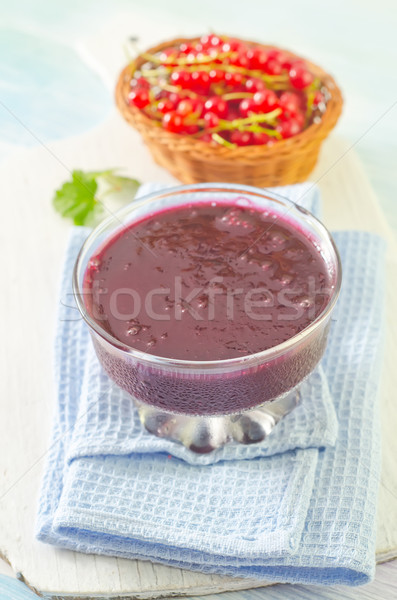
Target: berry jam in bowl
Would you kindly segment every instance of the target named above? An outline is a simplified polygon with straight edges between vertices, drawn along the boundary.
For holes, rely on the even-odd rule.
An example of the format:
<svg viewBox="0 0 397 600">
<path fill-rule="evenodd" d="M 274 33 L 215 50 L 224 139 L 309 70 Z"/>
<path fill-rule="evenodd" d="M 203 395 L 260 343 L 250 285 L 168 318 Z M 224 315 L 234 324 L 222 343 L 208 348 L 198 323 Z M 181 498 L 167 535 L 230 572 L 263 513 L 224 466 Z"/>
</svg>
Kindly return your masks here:
<svg viewBox="0 0 397 600">
<path fill-rule="evenodd" d="M 306 210 L 275 194 L 251 187 L 228 184 L 200 184 L 168 189 L 136 200 L 98 226 L 85 241 L 75 265 L 73 281 L 77 305 L 90 330 L 98 359 L 109 377 L 133 398 L 144 426 L 153 434 L 179 441 L 195 452 L 209 452 L 226 443 L 255 443 L 264 439 L 280 419 L 299 403 L 299 384 L 312 372 L 324 353 L 332 312 L 338 296 L 341 282 L 341 266 L 337 250 L 327 229 Z"/>
</svg>

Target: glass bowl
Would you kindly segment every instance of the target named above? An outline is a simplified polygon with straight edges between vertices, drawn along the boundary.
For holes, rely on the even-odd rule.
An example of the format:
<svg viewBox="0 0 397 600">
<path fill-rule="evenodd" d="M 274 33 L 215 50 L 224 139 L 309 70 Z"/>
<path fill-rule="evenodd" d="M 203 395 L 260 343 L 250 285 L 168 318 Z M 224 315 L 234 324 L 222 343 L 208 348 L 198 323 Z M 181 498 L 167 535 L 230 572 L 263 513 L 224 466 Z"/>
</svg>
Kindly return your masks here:
<svg viewBox="0 0 397 600">
<path fill-rule="evenodd" d="M 194 452 L 209 452 L 226 443 L 255 443 L 264 439 L 282 417 L 293 409 L 299 401 L 299 385 L 316 367 L 325 350 L 331 317 L 341 286 L 341 265 L 337 249 L 328 230 L 307 210 L 272 192 L 248 186 L 216 183 L 181 186 L 153 193 L 136 200 L 101 223 L 86 239 L 76 261 L 73 277 L 74 292 L 78 308 L 89 328 L 98 359 L 109 377 L 132 397 L 138 409 L 142 424 L 153 434 L 182 442 Z M 127 346 L 114 337 L 90 315 L 88 308 L 91 290 L 84 287 L 84 277 L 89 260 L 107 240 L 127 226 L 157 213 L 165 208 L 214 201 L 218 204 L 225 203 L 247 206 L 263 211 L 268 209 L 298 229 L 317 247 L 328 270 L 330 284 L 325 292 L 329 298 L 322 311 L 307 327 L 281 344 L 251 355 L 229 359 L 205 361 L 191 361 L 156 356 Z"/>
</svg>

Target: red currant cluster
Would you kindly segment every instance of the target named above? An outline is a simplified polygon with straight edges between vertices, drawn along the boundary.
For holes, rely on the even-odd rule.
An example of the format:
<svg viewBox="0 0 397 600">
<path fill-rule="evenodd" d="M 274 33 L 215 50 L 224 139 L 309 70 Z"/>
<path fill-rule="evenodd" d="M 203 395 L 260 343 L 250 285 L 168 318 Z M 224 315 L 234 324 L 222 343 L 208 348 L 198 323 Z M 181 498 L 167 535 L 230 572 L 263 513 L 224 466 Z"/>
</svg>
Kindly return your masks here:
<svg viewBox="0 0 397 600">
<path fill-rule="evenodd" d="M 134 73 L 128 100 L 131 106 L 135 106 L 168 132 L 192 136 L 206 142 L 227 146 L 270 145 L 278 141 L 298 134 L 312 123 L 320 120 L 328 99 L 327 91 L 318 78 L 314 77 L 304 60 L 293 57 L 275 48 L 266 48 L 237 40 L 211 34 L 202 36 L 198 41 L 184 42 L 176 46 L 167 48 L 155 54 L 143 53 L 139 55 L 141 66 Z"/>
</svg>

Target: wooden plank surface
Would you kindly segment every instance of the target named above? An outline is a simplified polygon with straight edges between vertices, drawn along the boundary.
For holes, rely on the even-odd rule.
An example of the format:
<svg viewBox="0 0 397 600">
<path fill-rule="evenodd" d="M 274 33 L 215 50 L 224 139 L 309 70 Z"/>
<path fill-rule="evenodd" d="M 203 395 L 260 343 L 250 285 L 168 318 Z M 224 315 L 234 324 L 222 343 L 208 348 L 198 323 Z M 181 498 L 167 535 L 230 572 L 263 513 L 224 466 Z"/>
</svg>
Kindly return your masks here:
<svg viewBox="0 0 397 600">
<path fill-rule="evenodd" d="M 8 282 L 6 294 L 1 296 L 3 320 L 3 343 L 0 348 L 0 411 L 0 454 L 1 458 L 0 507 L 0 552 L 11 564 L 14 571 L 22 574 L 28 584 L 46 597 L 103 598 L 146 598 L 164 595 L 196 595 L 248 588 L 258 585 L 251 581 L 199 574 L 144 562 L 78 554 L 42 544 L 34 540 L 33 531 L 39 484 L 49 440 L 54 397 L 52 386 L 52 348 L 59 274 L 69 228 L 52 210 L 50 200 L 54 189 L 67 178 L 72 168 L 97 169 L 118 165 L 127 167 L 128 172 L 143 181 L 174 182 L 169 175 L 154 164 L 137 135 L 126 126 L 117 115 L 113 115 L 105 124 L 86 135 L 37 149 L 17 152 L 0 170 L 5 215 L 1 235 L 4 281 Z M 384 560 L 397 554 L 397 475 L 393 460 L 397 453 L 397 437 L 394 433 L 397 407 L 394 398 L 397 387 L 396 348 L 396 325 L 392 309 L 392 294 L 396 287 L 396 243 L 378 207 L 376 199 L 352 150 L 348 152 L 344 143 L 334 138 L 327 143 L 313 178 L 318 180 L 323 193 L 325 223 L 331 228 L 359 228 L 380 232 L 389 242 L 388 266 L 389 298 L 389 316 L 382 391 L 384 438 L 384 457 L 379 507 L 378 558 Z"/>
<path fill-rule="evenodd" d="M 377 576 L 375 581 L 367 585 L 354 588 L 348 588 L 344 586 L 320 587 L 297 585 L 292 586 L 287 584 L 276 585 L 263 588 L 237 592 L 227 592 L 221 595 L 210 595 L 197 597 L 193 600 L 395 600 L 397 597 L 397 561 L 377 566 Z"/>
</svg>

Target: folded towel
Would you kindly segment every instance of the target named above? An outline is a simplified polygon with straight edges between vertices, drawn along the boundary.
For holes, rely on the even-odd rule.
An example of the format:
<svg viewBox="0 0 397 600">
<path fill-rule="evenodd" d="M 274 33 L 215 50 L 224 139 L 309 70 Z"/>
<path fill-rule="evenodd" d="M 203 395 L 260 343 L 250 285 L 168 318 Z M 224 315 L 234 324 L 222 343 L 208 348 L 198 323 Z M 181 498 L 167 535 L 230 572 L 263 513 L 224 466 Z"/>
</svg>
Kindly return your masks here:
<svg viewBox="0 0 397 600">
<path fill-rule="evenodd" d="M 375 516 L 379 469 L 379 433 L 376 398 L 380 369 L 379 365 L 383 292 L 383 241 L 364 232 L 335 233 L 344 269 L 344 281 L 326 353 L 322 365 L 339 419 L 339 434 L 334 448 L 335 422 L 324 376 L 320 369 L 314 376 L 300 407 L 278 425 L 263 447 L 233 447 L 220 450 L 211 465 L 187 464 L 190 454 L 179 445 L 138 433 L 129 399 L 110 382 L 108 391 L 90 348 L 87 331 L 74 308 L 62 307 L 56 343 L 58 403 L 53 435 L 54 439 L 45 473 L 38 515 L 37 534 L 40 540 L 80 551 L 147 559 L 196 570 L 285 582 L 361 584 L 370 580 L 374 571 Z M 318 194 L 307 185 L 285 188 L 279 192 L 295 200 L 312 198 L 311 209 L 318 207 Z M 71 261 L 81 243 L 81 237 L 76 232 L 72 237 L 64 270 L 63 291 L 70 289 Z M 315 397 L 320 385 L 322 392 L 319 399 L 324 420 L 321 426 L 328 436 L 326 444 L 319 443 L 317 424 L 310 429 L 310 414 L 317 420 Z M 301 409 L 306 412 L 304 417 L 296 416 Z M 328 445 L 320 452 L 316 446 Z"/>
</svg>

